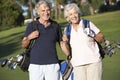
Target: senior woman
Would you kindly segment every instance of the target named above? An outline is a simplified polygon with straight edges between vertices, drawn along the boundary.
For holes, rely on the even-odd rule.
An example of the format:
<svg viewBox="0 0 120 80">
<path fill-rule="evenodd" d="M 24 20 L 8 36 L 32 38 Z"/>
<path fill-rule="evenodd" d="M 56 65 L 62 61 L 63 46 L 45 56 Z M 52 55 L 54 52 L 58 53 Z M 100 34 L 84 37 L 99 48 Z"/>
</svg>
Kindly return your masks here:
<svg viewBox="0 0 120 80">
<path fill-rule="evenodd" d="M 90 27 L 89 31 L 88 29 L 86 30 L 87 34 L 85 32 L 83 21 L 83 19 L 80 19 L 80 13 L 81 13 L 79 8 L 78 7 L 75 3 L 70 3 L 72 4 L 67 4 L 64 8 L 64 16 L 69 23 L 71 28 L 70 34 L 70 38 L 68 38 L 66 32 L 66 27 L 64 30 L 63 41 L 69 41 L 69 42 L 71 49 L 72 57 L 71 62 L 73 66 L 74 78 L 74 80 L 102 80 L 102 61 L 101 61 L 102 59 L 100 55 L 98 46 L 96 42 L 96 41 L 98 42 L 102 42 L 104 41 L 104 37 L 102 33 L 100 32 L 100 28 L 99 30 L 90 20 L 89 23 Z M 92 31 L 92 35 L 91 33 L 90 31 Z"/>
</svg>

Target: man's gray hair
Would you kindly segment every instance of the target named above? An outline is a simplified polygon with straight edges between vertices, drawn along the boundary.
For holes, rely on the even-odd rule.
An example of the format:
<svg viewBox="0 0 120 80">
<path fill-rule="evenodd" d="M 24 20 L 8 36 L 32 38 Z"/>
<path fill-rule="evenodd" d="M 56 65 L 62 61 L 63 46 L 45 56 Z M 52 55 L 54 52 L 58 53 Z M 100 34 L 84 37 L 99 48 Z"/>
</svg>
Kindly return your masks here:
<svg viewBox="0 0 120 80">
<path fill-rule="evenodd" d="M 78 4 L 72 3 L 71 4 L 67 4 L 64 8 L 64 17 L 68 20 L 66 21 L 70 21 L 67 19 L 69 15 L 68 15 L 70 10 L 72 9 L 76 10 L 80 15 L 81 12 L 78 6 L 76 5 Z"/>
<path fill-rule="evenodd" d="M 50 3 L 44 0 L 40 0 L 35 6 L 36 13 L 37 12 L 39 7 L 41 6 L 39 5 L 45 4 L 49 6 L 51 8 L 50 4 L 48 4 Z"/>
</svg>

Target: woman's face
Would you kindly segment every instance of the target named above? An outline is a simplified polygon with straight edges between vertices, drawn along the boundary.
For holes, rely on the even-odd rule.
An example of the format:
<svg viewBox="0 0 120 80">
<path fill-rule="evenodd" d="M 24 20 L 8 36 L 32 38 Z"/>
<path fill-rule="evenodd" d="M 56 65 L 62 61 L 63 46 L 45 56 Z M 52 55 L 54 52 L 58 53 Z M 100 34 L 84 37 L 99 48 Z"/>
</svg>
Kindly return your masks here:
<svg viewBox="0 0 120 80">
<path fill-rule="evenodd" d="M 45 20 L 49 20 L 51 11 L 50 10 L 49 6 L 45 4 L 44 4 L 40 5 L 40 7 L 38 8 L 38 12 L 37 12 L 40 18 L 40 19 Z"/>
<path fill-rule="evenodd" d="M 80 20 L 80 18 L 79 14 L 75 9 L 71 9 L 70 11 L 69 9 L 68 15 L 69 21 L 73 24 L 78 24 Z"/>
</svg>

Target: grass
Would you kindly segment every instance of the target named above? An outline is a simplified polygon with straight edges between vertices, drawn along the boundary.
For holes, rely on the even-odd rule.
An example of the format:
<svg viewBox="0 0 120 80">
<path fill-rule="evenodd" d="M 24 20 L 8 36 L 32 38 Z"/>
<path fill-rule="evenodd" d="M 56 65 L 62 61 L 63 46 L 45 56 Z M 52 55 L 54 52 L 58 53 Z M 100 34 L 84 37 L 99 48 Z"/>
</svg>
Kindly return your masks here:
<svg viewBox="0 0 120 80">
<path fill-rule="evenodd" d="M 93 16 L 86 16 L 81 18 L 83 18 L 91 20 L 95 25 L 99 27 L 104 34 L 106 38 L 107 39 L 111 41 L 111 42 L 116 41 L 120 41 L 120 36 L 119 38 L 120 32 L 120 18 L 119 20 L 120 16 L 120 11 L 115 11 L 117 12 L 110 12 L 102 14 L 97 14 Z M 11 56 L 15 56 L 23 51 L 23 49 L 21 47 L 21 41 L 26 27 L 18 27 L 16 28 L 0 32 L 0 59 L 7 58 Z M 111 57 L 106 56 L 104 60 L 103 58 L 103 80 L 119 80 L 120 78 L 120 67 L 119 69 L 120 63 L 120 50 L 117 49 L 115 54 Z M 28 73 L 26 72 L 22 72 L 19 68 L 18 66 L 16 70 L 11 70 L 7 68 L 9 67 L 5 67 L 1 68 L 0 66 L 0 80 L 28 80 Z M 59 47 L 57 47 L 59 59 L 65 59 L 65 57 L 63 53 L 62 52 Z M 67 25 L 66 24 L 66 22 L 63 19 L 63 21 L 59 23 L 63 26 Z"/>
</svg>

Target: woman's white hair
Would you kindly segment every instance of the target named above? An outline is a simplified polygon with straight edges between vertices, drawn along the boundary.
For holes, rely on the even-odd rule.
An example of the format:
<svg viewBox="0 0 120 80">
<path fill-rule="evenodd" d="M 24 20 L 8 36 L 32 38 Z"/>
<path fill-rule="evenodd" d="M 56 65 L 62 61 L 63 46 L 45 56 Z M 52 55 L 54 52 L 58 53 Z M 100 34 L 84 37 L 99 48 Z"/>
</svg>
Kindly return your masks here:
<svg viewBox="0 0 120 80">
<path fill-rule="evenodd" d="M 36 12 L 37 12 L 40 6 L 40 5 L 45 4 L 51 8 L 49 2 L 48 2 L 44 0 L 40 0 L 35 6 L 35 8 Z"/>
<path fill-rule="evenodd" d="M 72 9 L 76 10 L 80 15 L 81 12 L 78 6 L 76 5 L 78 4 L 72 3 L 71 4 L 67 4 L 64 8 L 64 17 L 65 17 L 67 21 L 69 21 L 68 17 L 69 15 L 69 11 Z"/>
</svg>

